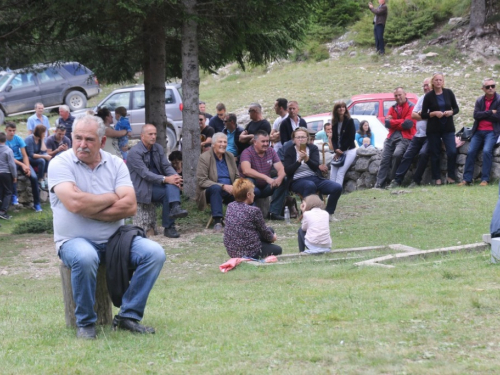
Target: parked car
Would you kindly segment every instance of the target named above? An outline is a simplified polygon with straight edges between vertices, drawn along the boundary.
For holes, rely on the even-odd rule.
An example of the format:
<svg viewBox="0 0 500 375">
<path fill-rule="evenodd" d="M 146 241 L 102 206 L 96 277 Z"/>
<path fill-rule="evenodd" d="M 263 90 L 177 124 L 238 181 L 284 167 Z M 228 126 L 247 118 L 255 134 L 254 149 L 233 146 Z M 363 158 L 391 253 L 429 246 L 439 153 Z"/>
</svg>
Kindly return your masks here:
<svg viewBox="0 0 500 375">
<path fill-rule="evenodd" d="M 363 115 L 351 115 L 352 119 L 353 118 L 356 129 L 357 132 L 361 121 L 366 120 L 368 121 L 371 130 L 374 135 L 376 148 L 383 149 L 383 145 L 389 131 L 385 127 L 385 125 L 375 116 Z M 320 114 L 303 117 L 307 124 L 309 134 L 314 134 L 318 131 L 322 130 L 325 123 L 331 122 L 331 113 L 324 113 Z"/>
<path fill-rule="evenodd" d="M 116 108 L 121 106 L 127 108 L 127 113 L 132 129 L 132 135 L 135 139 L 140 137 L 141 129 L 145 122 L 145 99 L 144 84 L 123 87 L 115 90 L 102 100 L 93 110 L 96 114 L 99 107 L 106 107 L 111 111 L 114 118 L 114 112 Z M 176 84 L 172 85 L 166 84 L 165 99 L 165 108 L 168 122 L 166 131 L 167 135 L 167 144 L 170 150 L 173 150 L 177 144 L 181 136 L 183 120 L 182 119 L 182 111 L 183 107 L 181 89 L 181 84 Z M 74 112 L 73 115 L 77 115 L 86 111 L 86 109 Z"/>
<path fill-rule="evenodd" d="M 0 124 L 4 122 L 4 117 L 34 111 L 34 103 L 41 102 L 47 108 L 65 104 L 72 110 L 82 109 L 86 107 L 88 99 L 99 94 L 101 90 L 97 79 L 92 71 L 77 62 L 64 62 L 66 63 L 40 64 L 27 68 L 11 71 L 7 71 L 0 73 Z"/>
<path fill-rule="evenodd" d="M 385 121 L 385 117 L 386 117 L 390 107 L 395 104 L 394 95 L 393 93 L 376 93 L 374 94 L 364 94 L 352 96 L 350 100 L 346 102 L 347 107 L 351 115 L 367 115 L 376 116 L 383 124 Z M 416 104 L 418 100 L 418 95 L 411 93 L 407 93 L 406 96 L 413 104 Z"/>
</svg>

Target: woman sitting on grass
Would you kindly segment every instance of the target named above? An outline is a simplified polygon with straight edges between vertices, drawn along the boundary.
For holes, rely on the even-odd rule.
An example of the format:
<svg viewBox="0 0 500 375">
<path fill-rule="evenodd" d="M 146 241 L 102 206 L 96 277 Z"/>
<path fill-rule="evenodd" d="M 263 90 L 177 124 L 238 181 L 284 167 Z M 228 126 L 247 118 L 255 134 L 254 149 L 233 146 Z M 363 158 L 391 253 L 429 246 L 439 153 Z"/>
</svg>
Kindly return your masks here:
<svg viewBox="0 0 500 375">
<path fill-rule="evenodd" d="M 375 147 L 374 135 L 371 131 L 369 124 L 367 120 L 363 120 L 360 124 L 359 129 L 357 132 L 355 137 L 358 147 L 360 147 L 364 146 L 364 140 L 365 138 L 369 138 L 370 142 L 369 141 L 369 145 Z"/>
<path fill-rule="evenodd" d="M 233 186 L 233 194 L 235 201 L 229 204 L 226 212 L 224 234 L 224 244 L 228 253 L 231 258 L 249 257 L 258 259 L 273 255 L 280 255 L 282 251 L 281 247 L 273 244 L 277 238 L 272 228 L 267 227 L 260 209 L 252 205 L 254 198 L 254 184 L 248 179 L 239 178 L 234 181 Z"/>
<path fill-rule="evenodd" d="M 318 195 L 308 195 L 301 204 L 301 210 L 303 213 L 302 224 L 298 231 L 298 240 L 299 252 L 303 252 L 311 254 L 327 252 L 331 251 L 331 247 L 332 243 L 330 235 L 329 218 L 329 214 L 323 208 L 324 206 L 322 201 Z"/>
</svg>

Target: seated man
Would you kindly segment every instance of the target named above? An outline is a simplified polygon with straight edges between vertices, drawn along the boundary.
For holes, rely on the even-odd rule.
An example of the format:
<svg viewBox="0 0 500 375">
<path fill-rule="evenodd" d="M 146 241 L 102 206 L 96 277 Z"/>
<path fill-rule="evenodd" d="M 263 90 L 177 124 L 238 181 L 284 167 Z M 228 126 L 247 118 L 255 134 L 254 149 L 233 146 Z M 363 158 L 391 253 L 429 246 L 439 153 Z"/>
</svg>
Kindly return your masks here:
<svg viewBox="0 0 500 375">
<path fill-rule="evenodd" d="M 124 219 L 135 214 L 137 205 L 134 191 L 127 168 L 122 160 L 99 149 L 105 140 L 105 125 L 95 117 L 87 115 L 75 120 L 73 132 L 73 148 L 54 159 L 49 166 L 49 183 L 51 207 L 53 211 L 54 237 L 58 254 L 64 264 L 71 269 L 71 279 L 77 328 L 77 337 L 84 339 L 96 339 L 95 323 L 98 317 L 94 310 L 97 272 L 100 262 L 105 260 L 106 246 L 109 239 L 124 223 Z M 138 324 L 143 317 L 148 296 L 166 260 L 163 248 L 157 243 L 137 235 L 130 245 L 129 267 L 135 271 L 123 296 L 120 311 L 114 318 L 113 327 L 123 329 L 136 333 L 153 333 L 155 329 Z"/>
<path fill-rule="evenodd" d="M 332 132 L 332 124 L 328 122 L 324 124 L 323 130 L 320 131 L 315 134 L 315 140 L 320 140 L 324 143 L 329 143 L 329 138 L 331 138 Z"/>
<path fill-rule="evenodd" d="M 284 220 L 284 216 L 281 216 L 281 212 L 287 192 L 286 190 L 285 171 L 283 166 L 277 154 L 272 147 L 269 147 L 269 136 L 267 132 L 260 130 L 255 133 L 253 145 L 243 151 L 240 158 L 240 176 L 251 179 L 255 186 L 255 198 L 264 198 L 272 195 L 272 200 L 269 212 L 269 219 L 274 220 Z M 277 176 L 275 179 L 271 178 L 271 171 L 273 167 L 277 172 Z"/>
<path fill-rule="evenodd" d="M 18 172 L 19 172 L 30 179 L 34 204 L 33 208 L 37 212 L 43 212 L 40 203 L 40 195 L 38 181 L 36 173 L 31 165 L 30 166 L 28 155 L 26 151 L 26 145 L 23 139 L 16 134 L 16 123 L 7 122 L 5 125 L 6 127 L 6 136 L 7 138 L 6 145 L 11 148 L 14 154 L 15 162 Z M 17 183 L 13 183 L 12 205 L 17 205 L 19 204 L 17 196 Z"/>
<path fill-rule="evenodd" d="M 67 150 L 67 149 L 71 147 L 71 142 L 69 138 L 65 135 L 66 131 L 66 128 L 64 124 L 59 124 L 56 128 L 55 134 L 48 137 L 45 142 L 47 149 L 47 154 L 51 156 L 52 158 Z"/>
<path fill-rule="evenodd" d="M 227 204 L 235 200 L 232 194 L 232 185 L 235 179 L 239 177 L 234 156 L 227 150 L 227 136 L 223 133 L 216 133 L 212 139 L 212 150 L 201 154 L 197 166 L 197 194 L 196 198 L 199 210 L 204 210 L 207 203 L 210 203 L 211 211 L 215 223 L 214 228 L 214 232 L 218 233 L 222 232 L 223 204 Z"/>
<path fill-rule="evenodd" d="M 213 133 L 214 135 L 214 129 L 206 124 L 206 118 L 204 113 L 199 113 L 198 118 L 199 116 L 199 120 L 200 134 L 204 139 L 201 143 L 202 152 L 204 152 L 210 149 Z"/>
<path fill-rule="evenodd" d="M 175 219 L 188 216 L 188 212 L 180 208 L 180 189 L 183 181 L 171 165 L 165 155 L 163 147 L 156 143 L 157 132 L 155 125 L 147 124 L 142 127 L 141 134 L 141 141 L 132 147 L 129 151 L 127 162 L 137 199 L 138 203 L 149 204 L 153 202 L 158 202 L 163 204 L 162 217 L 162 225 L 164 228 L 164 236 L 177 239 L 180 235 L 175 228 Z"/>
<path fill-rule="evenodd" d="M 237 116 L 233 113 L 228 113 L 225 117 L 224 123 L 226 128 L 222 131 L 227 137 L 227 151 L 233 154 L 237 162 L 240 154 L 240 150 L 243 148 L 239 140 L 239 135 L 243 132 L 243 128 L 237 125 Z"/>
</svg>

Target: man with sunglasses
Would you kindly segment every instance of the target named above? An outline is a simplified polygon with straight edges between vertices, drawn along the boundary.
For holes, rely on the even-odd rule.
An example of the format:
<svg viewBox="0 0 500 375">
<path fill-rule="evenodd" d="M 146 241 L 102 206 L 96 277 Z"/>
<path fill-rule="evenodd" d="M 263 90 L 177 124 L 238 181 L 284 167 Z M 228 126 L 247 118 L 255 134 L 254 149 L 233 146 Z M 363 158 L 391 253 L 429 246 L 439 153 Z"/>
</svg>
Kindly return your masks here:
<svg viewBox="0 0 500 375">
<path fill-rule="evenodd" d="M 215 132 L 213 128 L 207 125 L 206 124 L 206 117 L 204 113 L 199 113 L 199 120 L 200 134 L 204 136 L 205 140 L 201 142 L 201 146 L 203 150 L 204 151 L 208 150 L 211 146 L 212 136 L 213 136 Z"/>
<path fill-rule="evenodd" d="M 226 108 L 224 104 L 219 102 L 216 106 L 216 112 L 217 110 L 216 116 L 213 116 L 210 120 L 208 125 L 212 128 L 214 129 L 214 133 L 222 132 L 224 128 L 224 124 L 223 121 L 225 117 L 226 112 Z"/>
<path fill-rule="evenodd" d="M 484 79 L 482 89 L 485 95 L 480 97 L 476 100 L 473 117 L 475 121 L 473 126 L 472 133 L 464 169 L 463 180 L 458 186 L 465 186 L 472 185 L 474 177 L 474 167 L 477 153 L 482 146 L 483 156 L 480 187 L 489 185 L 490 172 L 492 164 L 494 146 L 500 134 L 500 96 L 495 89 L 496 85 L 494 79 Z"/>
<path fill-rule="evenodd" d="M 240 144 L 241 143 L 242 147 L 241 151 L 247 148 L 254 143 L 254 135 L 258 132 L 256 131 L 262 130 L 269 134 L 271 133 L 271 126 L 269 122 L 265 119 L 263 119 L 262 113 L 262 109 L 261 105 L 257 103 L 252 103 L 249 108 L 248 113 L 251 120 L 244 131 L 240 134 L 239 139 Z"/>
</svg>

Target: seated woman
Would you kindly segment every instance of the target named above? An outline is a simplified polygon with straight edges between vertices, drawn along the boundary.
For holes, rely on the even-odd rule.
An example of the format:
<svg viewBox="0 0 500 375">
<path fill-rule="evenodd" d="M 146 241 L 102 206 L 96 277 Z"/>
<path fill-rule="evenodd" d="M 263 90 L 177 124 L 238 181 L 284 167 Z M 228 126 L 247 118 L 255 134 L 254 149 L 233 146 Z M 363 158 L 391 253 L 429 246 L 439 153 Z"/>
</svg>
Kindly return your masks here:
<svg viewBox="0 0 500 375">
<path fill-rule="evenodd" d="M 238 178 L 233 184 L 232 188 L 235 201 L 228 205 L 226 213 L 224 233 L 224 244 L 228 253 L 231 258 L 246 257 L 260 259 L 272 255 L 280 255 L 282 251 L 281 247 L 273 244 L 277 239 L 276 235 L 272 229 L 266 226 L 261 210 L 259 208 L 252 206 L 254 199 L 254 184 L 248 179 Z"/>
<path fill-rule="evenodd" d="M 39 185 L 42 190 L 47 190 L 47 184 L 46 180 L 49 161 L 51 160 L 51 156 L 47 154 L 47 148 L 44 141 L 46 131 L 46 127 L 40 124 L 35 127 L 33 134 L 32 134 L 25 138 L 26 148 L 26 152 L 28 156 L 30 165 L 36 170 Z"/>
<path fill-rule="evenodd" d="M 312 194 L 320 193 L 323 195 L 329 195 L 326 211 L 331 215 L 334 214 L 338 200 L 342 192 L 342 186 L 335 182 L 323 178 L 319 169 L 319 149 L 313 144 L 307 144 L 308 136 L 307 130 L 303 128 L 297 128 L 292 135 L 294 147 L 288 147 L 285 152 L 284 166 L 288 181 L 291 181 L 290 186 L 290 190 L 301 195 L 304 198 Z"/>
<path fill-rule="evenodd" d="M 360 147 L 364 146 L 365 147 L 373 146 L 374 148 L 375 146 L 374 134 L 371 131 L 369 124 L 367 120 L 363 120 L 360 124 L 359 129 L 356 134 L 355 138 L 358 146 Z M 369 138 L 370 141 L 368 145 L 365 146 L 365 138 Z"/>
</svg>

